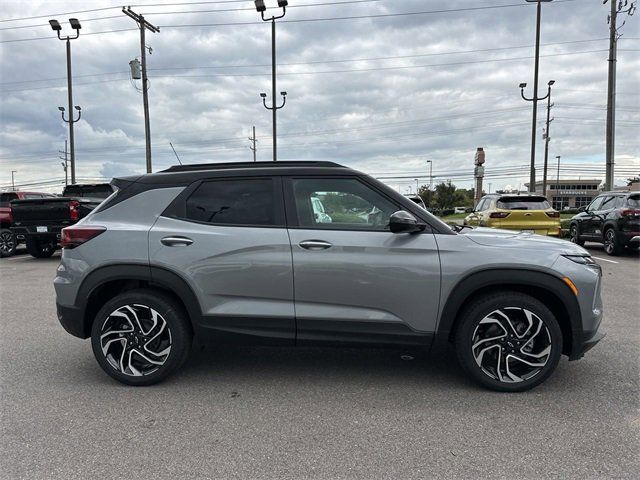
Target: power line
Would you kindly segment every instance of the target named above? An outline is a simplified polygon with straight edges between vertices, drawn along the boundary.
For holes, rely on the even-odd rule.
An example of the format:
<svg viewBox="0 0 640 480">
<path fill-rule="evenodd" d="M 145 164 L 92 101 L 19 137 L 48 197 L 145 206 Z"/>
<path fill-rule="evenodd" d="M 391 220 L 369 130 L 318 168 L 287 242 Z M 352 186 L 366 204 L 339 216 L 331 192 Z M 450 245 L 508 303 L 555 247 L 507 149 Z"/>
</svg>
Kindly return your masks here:
<svg viewBox="0 0 640 480">
<path fill-rule="evenodd" d="M 520 46 L 514 46 L 480 49 L 451 51 L 447 52 L 438 52 L 407 55 L 379 57 L 362 58 L 323 60 L 304 62 L 286 62 L 277 64 L 280 66 L 292 66 L 339 63 L 392 60 L 449 55 L 488 52 L 527 48 L 533 47 L 533 45 L 524 45 Z M 231 64 L 227 65 L 205 66 L 175 67 L 165 67 L 149 68 L 150 71 L 188 70 L 209 69 L 238 68 L 255 68 L 270 67 L 270 64 L 254 64 L 236 65 Z M 8 85 L 62 80 L 66 80 L 66 77 L 31 80 L 26 80 L 10 82 L 2 82 L 0 85 Z M 605 37 L 601 38 L 551 43 L 544 44 L 541 46 L 551 46 L 609 40 Z M 85 78 L 106 75 L 112 75 L 128 73 L 127 71 L 119 71 L 115 72 L 106 72 L 93 74 L 77 75 L 73 78 Z"/>
<path fill-rule="evenodd" d="M 281 23 L 300 23 L 349 20 L 372 19 L 380 19 L 439 14 L 467 12 L 529 6 L 529 3 L 513 3 L 515 4 L 495 5 L 450 9 L 410 12 L 405 12 L 348 16 L 282 20 Z M 263 22 L 251 21 L 249 22 L 228 22 L 216 23 L 165 25 L 160 25 L 161 29 L 202 27 L 236 26 L 247 25 L 262 25 Z M 0 43 L 8 43 L 41 40 L 55 37 L 32 37 L 34 38 L 2 40 Z M 93 35 L 126 31 L 131 31 L 137 29 L 121 29 L 119 30 L 110 30 L 99 32 L 84 33 L 84 35 Z M 553 3 L 570 2 L 577 0 L 557 0 Z"/>
<path fill-rule="evenodd" d="M 443 63 L 388 67 L 374 67 L 358 69 L 349 69 L 301 72 L 283 72 L 278 74 L 281 76 L 300 76 L 330 74 L 343 73 L 351 73 L 381 71 L 404 70 L 410 69 L 467 65 L 500 62 L 527 60 L 533 58 L 532 56 L 524 56 L 496 59 L 491 59 Z M 198 75 L 157 75 L 154 77 L 158 79 L 165 78 L 200 78 L 239 77 L 251 77 L 268 76 L 268 73 L 228 73 L 226 74 Z M 591 50 L 579 52 L 570 52 L 542 55 L 539 57 L 552 57 L 585 54 L 605 52 L 608 50 Z M 58 88 L 65 88 L 62 86 L 45 86 L 41 87 L 32 87 L 17 89 L 3 89 L 2 92 L 12 92 L 47 89 Z M 129 80 L 122 77 L 121 79 L 114 79 L 80 83 L 75 84 L 75 86 L 91 85 L 98 83 L 108 83 L 118 81 Z"/>
</svg>

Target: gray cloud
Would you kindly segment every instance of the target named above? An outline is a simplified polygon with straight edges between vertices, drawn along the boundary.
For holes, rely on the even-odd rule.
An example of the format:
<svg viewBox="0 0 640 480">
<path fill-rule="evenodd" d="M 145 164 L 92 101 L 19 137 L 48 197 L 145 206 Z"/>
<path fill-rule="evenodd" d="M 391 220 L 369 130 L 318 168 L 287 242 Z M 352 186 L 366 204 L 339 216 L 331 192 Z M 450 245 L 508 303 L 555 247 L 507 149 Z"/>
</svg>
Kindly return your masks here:
<svg viewBox="0 0 640 480">
<path fill-rule="evenodd" d="M 504 8 L 384 18 L 295 23 L 291 20 L 506 5 L 516 2 L 502 0 L 456 0 L 444 3 L 428 0 L 384 0 L 368 3 L 291 8 L 278 28 L 278 89 L 289 92 L 287 106 L 279 112 L 279 155 L 281 159 L 330 159 L 376 174 L 426 176 L 426 159 L 432 159 L 438 180 L 449 178 L 461 186 L 469 186 L 475 147 L 485 146 L 488 170 L 514 166 L 513 177 L 492 179 L 494 187 L 528 181 L 531 105 L 520 100 L 518 82 L 532 83 L 532 58 L 534 34 L 535 9 L 528 5 Z M 168 143 L 172 141 L 184 162 L 249 160 L 248 139 L 252 124 L 257 127 L 259 160 L 271 158 L 270 114 L 262 107 L 258 92 L 270 92 L 270 29 L 268 24 L 176 28 L 180 24 L 255 22 L 258 18 L 250 0 L 236 4 L 219 4 L 135 7 L 162 30 L 148 36 L 147 44 L 154 48 L 149 60 L 151 119 L 154 169 L 166 168 L 177 161 Z M 81 38 L 72 42 L 75 103 L 83 107 L 83 117 L 76 127 L 77 176 L 90 179 L 144 172 L 144 133 L 141 97 L 128 78 L 128 61 L 139 55 L 139 39 L 135 31 L 90 35 L 105 30 L 132 29 L 136 25 L 125 16 L 103 20 L 92 19 L 120 14 L 117 9 L 76 15 L 83 23 Z M 564 164 L 603 166 L 607 65 L 607 7 L 595 0 L 573 0 L 543 5 L 543 43 L 539 84 L 555 79 L 551 156 L 562 155 Z M 0 144 L 0 186 L 10 182 L 10 170 L 18 170 L 18 183 L 64 177 L 56 157 L 68 133 L 55 107 L 66 104 L 65 44 L 53 38 L 28 42 L 2 43 L 2 72 Z M 633 16 L 624 28 L 618 64 L 617 182 L 622 182 L 632 171 L 640 171 L 640 152 L 637 133 L 640 120 L 638 20 Z M 79 6 L 73 1 L 5 3 L 4 18 L 71 12 Z M 52 36 L 45 18 L 1 23 L 1 28 L 25 25 L 42 25 L 23 29 L 0 30 L 1 40 Z M 158 15 L 162 12 L 224 9 L 248 8 L 244 11 Z M 537 156 L 539 175 L 543 157 L 543 143 L 539 138 Z M 112 7 L 106 0 L 91 2 L 91 8 Z M 389 180 L 390 184 L 404 188 L 414 181 Z M 292 6 L 320 2 L 290 0 Z M 584 176 L 601 177 L 595 169 Z"/>
</svg>

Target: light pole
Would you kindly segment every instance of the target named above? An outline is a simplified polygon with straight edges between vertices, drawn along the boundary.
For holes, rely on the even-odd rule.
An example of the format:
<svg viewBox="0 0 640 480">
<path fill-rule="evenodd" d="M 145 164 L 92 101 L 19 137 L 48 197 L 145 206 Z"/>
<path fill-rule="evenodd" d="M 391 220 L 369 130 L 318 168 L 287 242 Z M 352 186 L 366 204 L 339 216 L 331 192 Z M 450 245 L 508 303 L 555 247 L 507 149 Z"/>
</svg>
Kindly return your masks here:
<svg viewBox="0 0 640 480">
<path fill-rule="evenodd" d="M 68 93 L 68 107 L 70 116 L 73 108 L 72 81 L 71 58 L 71 53 L 70 40 L 77 39 L 79 36 L 81 25 L 77 19 L 71 18 L 69 22 L 72 28 L 76 33 L 75 37 L 67 36 L 63 38 L 60 33 L 62 29 L 60 23 L 54 19 L 49 20 L 50 26 L 57 34 L 58 39 L 66 41 L 67 67 Z M 70 156 L 71 172 L 71 183 L 75 185 L 75 156 L 74 133 L 73 125 L 76 121 L 68 121 L 69 125 Z M 75 108 L 79 110 L 79 106 Z"/>
<path fill-rule="evenodd" d="M 433 162 L 430 160 L 426 160 L 429 165 L 429 180 L 428 199 L 429 205 L 427 206 L 430 206 L 431 199 L 432 179 L 433 181 L 432 168 Z"/>
<path fill-rule="evenodd" d="M 75 185 L 75 173 L 74 152 L 73 129 L 73 124 L 78 122 L 81 117 L 81 107 L 76 105 L 74 108 L 78 111 L 78 118 L 74 120 L 73 110 L 69 109 L 69 119 L 65 119 L 65 107 L 58 107 L 58 109 L 61 113 L 61 117 L 64 122 L 69 123 L 70 127 L 70 133 L 71 155 L 71 183 Z M 65 152 L 66 150 L 66 141 L 65 143 Z M 66 152 L 65 157 L 66 159 Z M 66 168 L 65 173 L 66 175 Z"/>
<path fill-rule="evenodd" d="M 524 97 L 524 87 L 526 87 L 526 83 L 521 83 L 520 85 L 522 98 L 533 102 L 532 125 L 531 157 L 530 164 L 530 183 L 529 192 L 535 192 L 535 153 L 536 133 L 537 111 L 537 102 L 545 98 L 538 98 L 538 84 L 539 62 L 540 35 L 541 13 L 541 2 L 550 2 L 553 0 L 525 0 L 530 3 L 537 3 L 536 35 L 534 69 L 534 91 L 533 96 L 530 100 Z"/>
<path fill-rule="evenodd" d="M 555 81 L 551 79 L 548 83 L 547 105 L 546 127 L 544 136 L 545 144 L 544 164 L 543 175 L 542 193 L 546 198 L 547 190 L 547 178 L 548 158 L 548 154 L 550 137 L 549 133 L 550 123 L 554 120 L 550 118 L 550 112 L 553 105 L 551 102 L 551 88 Z"/>
<path fill-rule="evenodd" d="M 15 187 L 14 174 L 18 172 L 14 170 L 11 171 L 12 183 L 12 191 L 15 191 Z"/>
<path fill-rule="evenodd" d="M 263 104 L 265 108 L 272 111 L 273 149 L 273 161 L 277 161 L 277 124 L 276 117 L 277 111 L 285 106 L 287 91 L 281 92 L 283 99 L 282 106 L 276 106 L 276 24 L 275 20 L 285 17 L 286 9 L 288 5 L 288 0 L 278 0 L 278 5 L 283 11 L 282 15 L 265 18 L 265 14 L 266 8 L 264 0 L 255 0 L 255 5 L 256 9 L 261 15 L 262 21 L 271 21 L 272 25 L 272 103 L 270 108 L 266 103 L 266 93 L 259 94 L 263 100 Z"/>
</svg>

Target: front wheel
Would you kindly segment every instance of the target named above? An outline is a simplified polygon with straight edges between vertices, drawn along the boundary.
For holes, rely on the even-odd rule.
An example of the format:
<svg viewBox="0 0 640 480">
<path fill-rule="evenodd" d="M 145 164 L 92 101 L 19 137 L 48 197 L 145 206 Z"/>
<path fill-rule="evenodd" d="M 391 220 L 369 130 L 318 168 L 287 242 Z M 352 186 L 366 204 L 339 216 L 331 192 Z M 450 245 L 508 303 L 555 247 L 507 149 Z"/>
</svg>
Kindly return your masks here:
<svg viewBox="0 0 640 480">
<path fill-rule="evenodd" d="M 542 383 L 553 373 L 560 359 L 563 341 L 561 330 L 552 312 L 537 299 L 518 292 L 503 292 L 483 297 L 470 304 L 462 315 L 461 321 L 456 332 L 456 349 L 459 361 L 464 370 L 477 382 L 490 389 L 507 392 L 515 392 L 528 390 Z"/>
<path fill-rule="evenodd" d="M 573 243 L 574 243 L 580 246 L 584 246 L 584 240 L 581 240 L 580 237 L 578 228 L 577 224 L 572 224 L 570 228 L 570 236 L 569 240 Z"/>
<path fill-rule="evenodd" d="M 15 236 L 10 229 L 2 228 L 0 231 L 0 257 L 7 257 L 11 256 L 15 253 L 16 247 L 17 242 Z"/>
<path fill-rule="evenodd" d="M 34 238 L 26 238 L 26 247 L 29 254 L 35 258 L 48 258 L 52 256 L 56 249 L 56 244 L 55 240 L 41 240 Z"/>
<path fill-rule="evenodd" d="M 91 337 L 92 348 L 96 359 L 104 371 L 113 378 L 125 384 L 137 386 L 151 385 L 160 382 L 181 366 L 187 358 L 191 347 L 192 337 L 190 326 L 186 313 L 175 301 L 160 292 L 144 289 L 137 289 L 120 294 L 106 303 L 98 313 L 92 326 Z"/>
<path fill-rule="evenodd" d="M 610 228 L 605 231 L 604 237 L 604 248 L 606 253 L 611 256 L 616 256 L 620 254 L 622 249 L 622 246 L 614 229 Z"/>
</svg>

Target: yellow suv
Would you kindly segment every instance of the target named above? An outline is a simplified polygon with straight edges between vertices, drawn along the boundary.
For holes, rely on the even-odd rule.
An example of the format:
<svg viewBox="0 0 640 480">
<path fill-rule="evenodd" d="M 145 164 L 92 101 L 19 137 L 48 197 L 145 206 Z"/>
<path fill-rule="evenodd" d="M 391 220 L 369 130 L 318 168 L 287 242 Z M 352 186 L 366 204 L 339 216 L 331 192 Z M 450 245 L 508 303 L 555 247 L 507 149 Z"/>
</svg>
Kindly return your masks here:
<svg viewBox="0 0 640 480">
<path fill-rule="evenodd" d="M 464 219 L 464 225 L 506 229 L 552 236 L 561 236 L 560 213 L 553 209 L 545 197 L 537 195 L 515 195 L 489 194 L 482 198 L 472 213 Z"/>
</svg>

